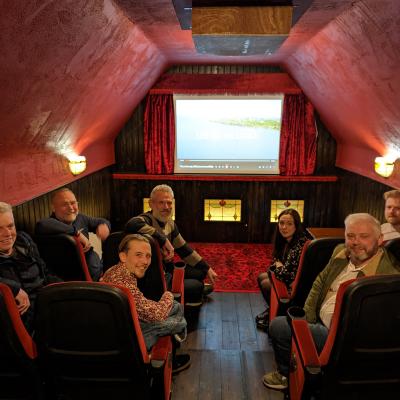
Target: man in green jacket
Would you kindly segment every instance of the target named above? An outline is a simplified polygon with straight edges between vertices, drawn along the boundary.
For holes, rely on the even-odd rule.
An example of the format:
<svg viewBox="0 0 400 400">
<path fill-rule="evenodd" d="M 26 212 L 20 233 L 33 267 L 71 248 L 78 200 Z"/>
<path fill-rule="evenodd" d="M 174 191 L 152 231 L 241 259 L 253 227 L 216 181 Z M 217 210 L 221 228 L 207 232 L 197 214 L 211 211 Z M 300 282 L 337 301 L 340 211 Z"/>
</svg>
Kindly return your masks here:
<svg viewBox="0 0 400 400">
<path fill-rule="evenodd" d="M 382 247 L 383 239 L 380 227 L 380 222 L 367 213 L 349 214 L 345 221 L 345 243 L 336 247 L 328 264 L 315 280 L 304 306 L 306 316 L 317 350 L 321 351 L 327 338 L 336 300 L 337 292 L 341 283 L 351 279 L 379 274 L 400 274 L 400 265 L 396 259 Z M 263 378 L 264 385 L 272 389 L 281 390 L 286 389 L 288 385 L 287 378 L 289 370 L 291 339 L 291 330 L 286 317 L 277 317 L 270 324 L 269 333 L 273 346 L 278 370 L 266 374 Z"/>
</svg>

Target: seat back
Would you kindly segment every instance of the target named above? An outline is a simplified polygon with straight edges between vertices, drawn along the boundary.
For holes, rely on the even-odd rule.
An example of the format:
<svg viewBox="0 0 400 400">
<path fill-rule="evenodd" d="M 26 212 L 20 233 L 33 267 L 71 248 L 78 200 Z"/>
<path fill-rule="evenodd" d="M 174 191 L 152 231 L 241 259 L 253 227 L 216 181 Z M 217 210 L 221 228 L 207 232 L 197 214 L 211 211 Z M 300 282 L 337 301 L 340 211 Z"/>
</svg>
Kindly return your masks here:
<svg viewBox="0 0 400 400">
<path fill-rule="evenodd" d="M 83 251 L 82 246 L 77 238 L 73 236 L 65 234 L 56 234 L 54 235 L 38 235 L 35 237 L 35 241 L 38 247 L 40 255 L 45 262 L 50 271 L 66 281 L 92 281 L 86 261 L 85 255 Z"/>
<path fill-rule="evenodd" d="M 322 237 L 306 242 L 301 255 L 297 272 L 296 277 L 291 286 L 291 290 L 289 293 L 284 284 L 272 276 L 271 282 L 272 286 L 270 301 L 269 317 L 270 321 L 277 316 L 281 315 L 285 315 L 287 309 L 292 306 L 303 307 L 306 299 L 311 289 L 313 283 L 318 275 L 326 266 L 332 254 L 335 247 L 339 244 L 344 242 L 344 238 L 336 237 Z"/>
<path fill-rule="evenodd" d="M 124 237 L 127 233 L 123 231 L 117 231 L 111 233 L 102 244 L 103 269 L 104 272 L 119 262 L 118 248 L 120 243 Z"/>
<path fill-rule="evenodd" d="M 330 334 L 334 340 L 328 340 L 321 356 L 322 361 L 330 352 L 329 360 L 324 368 L 323 381 L 322 386 L 329 395 L 329 399 L 346 397 L 367 399 L 376 398 L 384 394 L 386 398 L 394 398 L 400 394 L 400 318 L 400 275 L 381 275 L 356 280 L 348 286 L 344 294 L 340 310 L 334 311 L 340 314 L 337 325 L 332 327 Z"/>
<path fill-rule="evenodd" d="M 341 243 L 344 243 L 344 238 L 338 237 L 323 237 L 312 240 L 308 245 L 302 257 L 295 280 L 292 285 L 291 300 L 291 305 L 295 305 L 303 308 L 306 299 L 317 276 L 325 267 L 328 263 L 336 246 Z"/>
<path fill-rule="evenodd" d="M 150 236 L 146 235 L 151 245 L 152 257 L 151 263 L 144 277 L 138 281 L 138 286 L 146 298 L 157 301 L 159 300 L 166 289 L 162 259 L 158 243 Z M 127 234 L 125 231 L 112 232 L 103 243 L 103 267 L 104 271 L 115 265 L 119 262 L 118 248 L 121 241 Z"/>
<path fill-rule="evenodd" d="M 384 241 L 384 246 L 398 261 L 400 264 L 400 237 L 398 238 L 392 239 L 385 242 Z"/>
<path fill-rule="evenodd" d="M 335 308 L 328 336 L 324 347 L 318 357 L 318 361 L 313 360 L 309 345 L 306 345 L 306 337 L 294 337 L 292 344 L 292 369 L 290 374 L 289 385 L 292 399 L 304 399 L 319 398 L 329 400 L 343 399 L 347 400 L 360 399 L 365 400 L 398 398 L 400 391 L 400 310 L 400 275 L 377 275 L 345 282 L 340 287 L 337 295 Z"/>
<path fill-rule="evenodd" d="M 32 339 L 24 327 L 17 308 L 13 294 L 8 286 L 0 283 L 0 399 L 42 399 L 42 387 L 36 363 L 36 347 Z"/>
<path fill-rule="evenodd" d="M 67 282 L 46 286 L 38 295 L 36 307 L 36 339 L 41 367 L 53 397 L 73 400 L 88 399 L 142 399 L 151 398 L 151 390 L 150 360 L 146 350 L 133 299 L 128 289 L 102 283 L 86 282 Z"/>
</svg>

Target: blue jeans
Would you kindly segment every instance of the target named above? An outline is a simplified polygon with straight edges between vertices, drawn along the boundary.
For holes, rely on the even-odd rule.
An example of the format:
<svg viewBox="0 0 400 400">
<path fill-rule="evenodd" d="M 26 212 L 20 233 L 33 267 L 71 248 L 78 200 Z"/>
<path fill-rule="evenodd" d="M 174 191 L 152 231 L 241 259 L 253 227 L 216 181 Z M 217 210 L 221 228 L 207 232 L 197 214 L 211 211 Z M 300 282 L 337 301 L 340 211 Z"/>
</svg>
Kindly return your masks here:
<svg viewBox="0 0 400 400">
<path fill-rule="evenodd" d="M 85 255 L 86 262 L 89 270 L 89 272 L 93 280 L 97 282 L 100 278 L 103 271 L 103 264 L 97 253 L 92 248 L 86 252 Z"/>
<path fill-rule="evenodd" d="M 146 346 L 147 350 L 151 349 L 157 341 L 159 337 L 170 335 L 183 332 L 186 328 L 187 324 L 184 317 L 184 313 L 183 306 L 174 300 L 172 308 L 168 316 L 165 320 L 156 322 L 151 322 L 139 321 Z"/>
<path fill-rule="evenodd" d="M 280 316 L 273 319 L 269 327 L 269 335 L 272 341 L 276 362 L 280 373 L 285 376 L 289 376 L 289 369 L 291 353 L 291 348 L 292 332 L 288 320 L 286 316 Z M 319 323 L 312 324 L 308 323 L 309 327 L 317 349 L 318 353 L 320 353 L 326 341 L 329 330 L 323 324 Z"/>
</svg>

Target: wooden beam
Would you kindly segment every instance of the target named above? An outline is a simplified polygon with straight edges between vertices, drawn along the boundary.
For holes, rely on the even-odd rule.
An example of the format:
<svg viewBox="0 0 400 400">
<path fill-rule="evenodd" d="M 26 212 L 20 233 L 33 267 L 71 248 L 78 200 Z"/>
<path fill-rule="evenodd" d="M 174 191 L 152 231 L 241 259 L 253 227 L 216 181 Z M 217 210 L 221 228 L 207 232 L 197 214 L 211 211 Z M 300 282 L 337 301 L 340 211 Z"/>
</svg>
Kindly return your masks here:
<svg viewBox="0 0 400 400">
<path fill-rule="evenodd" d="M 288 35 L 292 24 L 293 6 L 274 6 L 272 7 L 193 7 L 192 12 L 192 35 Z"/>
</svg>

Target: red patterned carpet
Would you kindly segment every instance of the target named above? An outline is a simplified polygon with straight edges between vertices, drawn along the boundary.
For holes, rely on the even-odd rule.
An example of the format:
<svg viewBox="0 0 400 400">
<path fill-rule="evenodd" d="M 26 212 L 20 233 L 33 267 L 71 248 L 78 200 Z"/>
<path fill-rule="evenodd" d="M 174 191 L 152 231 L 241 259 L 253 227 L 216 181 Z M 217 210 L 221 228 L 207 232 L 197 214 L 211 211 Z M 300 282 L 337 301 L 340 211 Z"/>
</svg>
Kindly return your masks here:
<svg viewBox="0 0 400 400">
<path fill-rule="evenodd" d="M 272 244 L 266 244 L 217 243 L 190 243 L 190 246 L 198 252 L 219 275 L 215 287 L 215 291 L 250 292 L 258 292 L 257 279 L 258 274 L 265 271 L 272 259 Z"/>
</svg>

